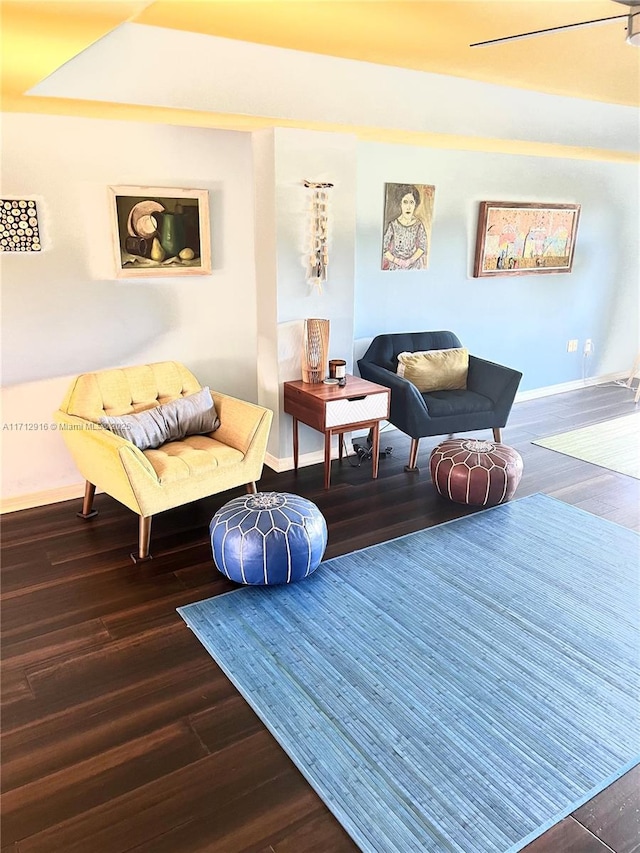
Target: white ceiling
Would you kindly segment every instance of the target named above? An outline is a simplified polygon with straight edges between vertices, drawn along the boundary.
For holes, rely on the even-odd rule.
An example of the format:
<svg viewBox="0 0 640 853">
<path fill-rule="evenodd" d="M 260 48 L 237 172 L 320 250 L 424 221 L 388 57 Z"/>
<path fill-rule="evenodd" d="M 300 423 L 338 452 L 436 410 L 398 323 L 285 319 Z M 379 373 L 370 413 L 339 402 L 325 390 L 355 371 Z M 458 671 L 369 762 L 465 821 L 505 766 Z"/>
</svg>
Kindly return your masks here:
<svg viewBox="0 0 640 853">
<path fill-rule="evenodd" d="M 362 139 L 491 149 L 493 141 L 511 140 L 499 150 L 531 153 L 530 145 L 564 148 L 562 155 L 636 160 L 640 141 L 640 49 L 625 43 L 626 5 L 610 0 L 152 0 L 1 0 L 2 110 L 246 130 L 277 125 L 356 133 Z M 487 48 L 471 49 L 472 41 L 619 14 L 624 18 L 596 26 L 562 31 Z"/>
<path fill-rule="evenodd" d="M 374 127 L 437 134 L 459 134 L 472 137 L 523 140 L 622 151 L 638 151 L 639 135 L 638 110 L 632 107 L 590 101 L 496 85 L 462 78 L 389 66 L 129 22 L 122 25 L 72 59 L 28 92 L 34 96 L 152 106 L 217 114 L 267 117 L 275 122 L 285 120 L 313 126 Z"/>
</svg>

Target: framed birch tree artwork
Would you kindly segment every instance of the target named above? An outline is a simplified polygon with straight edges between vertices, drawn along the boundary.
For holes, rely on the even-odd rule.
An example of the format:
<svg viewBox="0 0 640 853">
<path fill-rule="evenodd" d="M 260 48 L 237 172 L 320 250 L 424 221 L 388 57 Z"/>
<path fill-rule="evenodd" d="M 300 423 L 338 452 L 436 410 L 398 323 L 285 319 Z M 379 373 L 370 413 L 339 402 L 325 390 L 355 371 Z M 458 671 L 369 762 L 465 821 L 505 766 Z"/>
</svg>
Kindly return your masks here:
<svg viewBox="0 0 640 853">
<path fill-rule="evenodd" d="M 32 253 L 42 251 L 42 246 L 36 199 L 31 198 L 0 199 L 0 252 L 13 252 Z"/>
</svg>

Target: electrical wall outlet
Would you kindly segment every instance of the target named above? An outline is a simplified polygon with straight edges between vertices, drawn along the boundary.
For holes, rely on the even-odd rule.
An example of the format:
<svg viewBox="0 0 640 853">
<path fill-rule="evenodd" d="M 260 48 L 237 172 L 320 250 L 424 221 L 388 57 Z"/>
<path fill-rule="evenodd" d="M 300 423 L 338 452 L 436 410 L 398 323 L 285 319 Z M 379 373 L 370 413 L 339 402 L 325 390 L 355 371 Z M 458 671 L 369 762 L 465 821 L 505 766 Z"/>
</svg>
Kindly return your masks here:
<svg viewBox="0 0 640 853">
<path fill-rule="evenodd" d="M 567 352 L 571 353 L 573 352 L 577 352 L 578 348 L 578 339 L 572 339 L 567 342 Z"/>
<path fill-rule="evenodd" d="M 584 344 L 584 351 L 583 349 L 584 355 L 586 355 L 590 354 L 594 351 L 593 342 L 591 339 L 586 339 L 585 343 Z"/>
</svg>

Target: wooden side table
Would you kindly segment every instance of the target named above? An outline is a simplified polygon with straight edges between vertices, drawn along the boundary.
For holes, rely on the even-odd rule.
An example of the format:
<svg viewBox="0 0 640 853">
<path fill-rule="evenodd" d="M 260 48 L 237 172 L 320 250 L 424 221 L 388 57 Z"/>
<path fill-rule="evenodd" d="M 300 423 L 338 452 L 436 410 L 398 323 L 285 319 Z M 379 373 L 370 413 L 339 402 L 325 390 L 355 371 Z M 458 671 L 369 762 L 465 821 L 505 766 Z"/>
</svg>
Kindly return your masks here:
<svg viewBox="0 0 640 853">
<path fill-rule="evenodd" d="M 355 376 L 347 375 L 346 386 L 305 383 L 299 380 L 284 383 L 284 412 L 293 416 L 293 446 L 294 468 L 298 468 L 299 445 L 298 440 L 298 421 L 324 434 L 324 486 L 327 490 L 330 486 L 331 458 L 331 436 L 337 433 L 339 437 L 339 459 L 342 459 L 343 432 L 369 427 L 372 431 L 373 478 L 377 478 L 379 454 L 379 422 L 389 417 L 390 389 Z"/>
</svg>

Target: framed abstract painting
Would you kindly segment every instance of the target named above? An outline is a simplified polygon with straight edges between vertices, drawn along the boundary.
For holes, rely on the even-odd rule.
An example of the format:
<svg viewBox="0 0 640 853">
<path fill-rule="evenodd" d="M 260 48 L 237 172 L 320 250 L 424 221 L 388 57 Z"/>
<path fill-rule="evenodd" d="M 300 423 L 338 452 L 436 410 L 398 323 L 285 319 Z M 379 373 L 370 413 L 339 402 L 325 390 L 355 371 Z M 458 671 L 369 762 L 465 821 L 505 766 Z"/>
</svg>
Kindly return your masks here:
<svg viewBox="0 0 640 853">
<path fill-rule="evenodd" d="M 113 243 L 117 278 L 172 276 L 211 274 L 210 224 L 208 200 L 208 191 L 191 189 L 144 187 L 110 187 L 113 222 Z"/>
<path fill-rule="evenodd" d="M 580 204 L 515 203 L 509 202 L 481 202 L 479 210 L 473 277 L 571 272 L 580 211 Z"/>
</svg>

